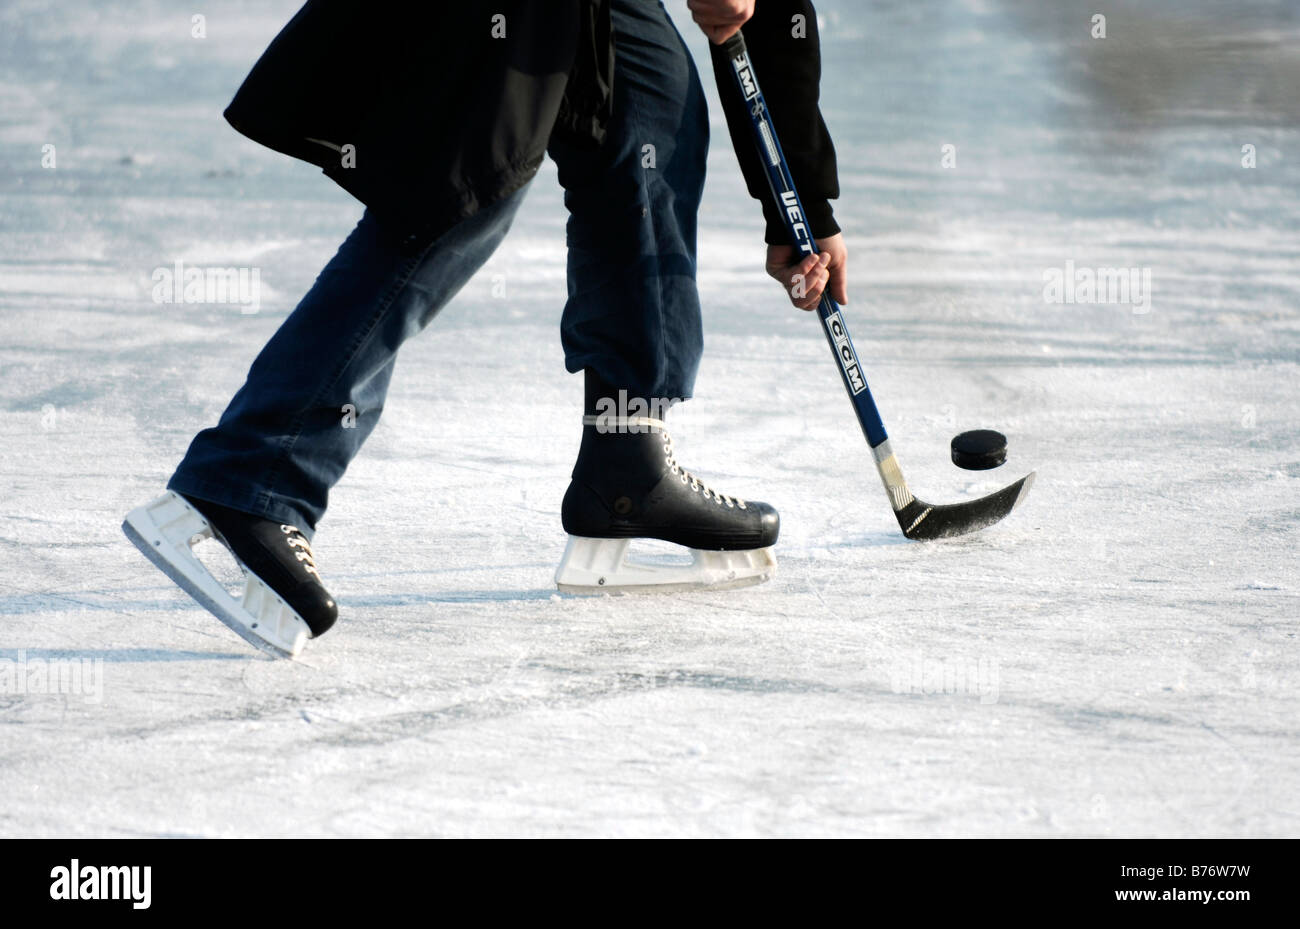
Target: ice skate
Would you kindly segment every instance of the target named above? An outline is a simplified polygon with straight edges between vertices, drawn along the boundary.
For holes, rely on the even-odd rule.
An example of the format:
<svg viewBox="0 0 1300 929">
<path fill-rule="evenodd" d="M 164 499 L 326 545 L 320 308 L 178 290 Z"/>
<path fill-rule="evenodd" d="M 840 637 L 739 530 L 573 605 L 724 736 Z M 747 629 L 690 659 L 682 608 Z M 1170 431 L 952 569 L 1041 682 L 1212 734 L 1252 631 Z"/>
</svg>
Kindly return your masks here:
<svg viewBox="0 0 1300 929">
<path fill-rule="evenodd" d="M 170 492 L 130 512 L 123 524 L 124 533 L 152 562 L 198 602 L 248 642 L 275 657 L 296 657 L 307 640 L 328 630 L 337 618 L 337 605 L 321 583 L 307 537 L 297 528 Z M 214 538 L 230 551 L 245 576 L 241 596 L 232 595 L 196 557 L 193 547 L 206 538 Z"/>
<path fill-rule="evenodd" d="M 593 387 L 590 374 L 582 446 L 562 508 L 562 522 L 570 538 L 555 578 L 560 591 L 583 594 L 731 588 L 760 583 L 772 577 L 777 567 L 773 548 L 779 534 L 779 516 L 771 505 L 744 500 L 712 489 L 678 464 L 665 423 L 656 418 L 598 415 L 591 412 Z M 691 554 L 690 564 L 645 563 L 631 560 L 631 544 L 634 539 L 658 539 L 685 547 Z"/>
</svg>

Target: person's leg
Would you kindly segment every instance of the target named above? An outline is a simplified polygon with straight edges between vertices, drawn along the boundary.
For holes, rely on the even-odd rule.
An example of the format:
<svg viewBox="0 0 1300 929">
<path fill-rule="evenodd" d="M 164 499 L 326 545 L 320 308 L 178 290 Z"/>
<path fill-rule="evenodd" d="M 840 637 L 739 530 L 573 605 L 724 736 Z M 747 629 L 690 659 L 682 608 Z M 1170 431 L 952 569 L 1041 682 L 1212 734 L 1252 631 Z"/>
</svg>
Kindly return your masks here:
<svg viewBox="0 0 1300 929">
<path fill-rule="evenodd" d="M 198 433 L 167 487 L 181 494 L 302 528 L 309 538 L 325 510 L 329 493 L 378 421 L 400 344 L 424 327 L 484 263 L 505 236 L 526 188 L 462 221 L 433 242 L 411 249 L 392 237 L 368 210 L 312 287 L 253 362 L 246 381 L 215 426 Z"/>
<path fill-rule="evenodd" d="M 567 368 L 584 371 L 583 441 L 560 511 L 569 542 L 555 578 L 560 589 L 574 594 L 646 589 L 727 588 L 762 582 L 773 575 L 780 518 L 773 507 L 717 491 L 677 463 L 658 401 L 690 398 L 702 349 L 700 304 L 696 284 L 696 222 L 704 178 L 708 139 L 707 112 L 700 80 L 681 38 L 658 0 L 612 0 L 615 47 L 614 107 L 605 145 L 595 153 L 552 144 L 568 208 L 569 296 L 562 322 Z M 637 565 L 627 558 L 632 539 L 666 540 L 693 550 L 691 565 Z M 616 405 L 619 391 L 648 402 L 648 416 Z"/>
<path fill-rule="evenodd" d="M 690 398 L 702 349 L 700 306 L 696 285 L 696 218 L 703 187 L 708 141 L 707 109 L 698 74 L 682 39 L 659 0 L 614 0 L 612 7 L 615 60 L 613 112 L 605 144 L 594 152 L 555 142 L 551 147 L 570 214 L 567 233 L 569 298 L 561 322 L 567 370 L 591 369 L 607 382 L 645 399 Z"/>
</svg>

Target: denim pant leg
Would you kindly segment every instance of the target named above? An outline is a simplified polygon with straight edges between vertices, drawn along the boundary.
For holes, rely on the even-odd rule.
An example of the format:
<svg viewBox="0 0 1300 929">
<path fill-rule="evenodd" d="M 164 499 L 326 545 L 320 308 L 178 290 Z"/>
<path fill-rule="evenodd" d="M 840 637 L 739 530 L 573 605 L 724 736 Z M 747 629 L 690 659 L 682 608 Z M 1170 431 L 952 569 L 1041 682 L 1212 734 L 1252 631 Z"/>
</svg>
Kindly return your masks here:
<svg viewBox="0 0 1300 929">
<path fill-rule="evenodd" d="M 681 37 L 659 0 L 612 0 L 615 63 L 613 112 L 605 145 L 595 152 L 553 141 L 549 151 L 556 164 L 570 214 L 567 228 L 569 297 L 560 323 L 567 367 L 572 373 L 590 366 L 608 382 L 646 398 L 688 398 L 691 394 L 702 350 L 701 311 L 695 277 L 697 213 L 703 188 L 709 134 L 706 104 L 697 71 Z"/>
<path fill-rule="evenodd" d="M 255 359 L 246 379 L 216 426 L 199 432 L 167 486 L 177 492 L 298 526 L 310 536 L 326 509 L 329 493 L 378 421 L 400 345 L 423 328 L 487 260 L 505 235 L 525 192 L 525 187 L 453 227 L 433 242 L 410 250 L 387 232 L 369 209 L 308 292 Z"/>
</svg>

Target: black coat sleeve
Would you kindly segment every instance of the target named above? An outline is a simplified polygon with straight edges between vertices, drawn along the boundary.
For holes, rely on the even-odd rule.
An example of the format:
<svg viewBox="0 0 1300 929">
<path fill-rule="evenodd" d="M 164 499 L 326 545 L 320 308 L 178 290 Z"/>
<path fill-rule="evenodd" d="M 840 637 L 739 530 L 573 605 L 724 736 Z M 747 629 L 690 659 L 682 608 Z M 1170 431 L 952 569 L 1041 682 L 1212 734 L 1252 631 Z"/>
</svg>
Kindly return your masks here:
<svg viewBox="0 0 1300 929">
<path fill-rule="evenodd" d="M 839 232 L 829 201 L 839 196 L 835 150 L 818 105 L 821 70 L 819 37 L 815 12 L 810 0 L 757 0 L 754 16 L 742 27 L 748 52 L 815 238 L 823 238 Z M 732 93 L 722 92 L 723 106 L 731 139 L 751 196 L 760 200 L 767 226 L 765 237 L 768 244 L 790 244 L 784 225 L 771 199 L 763 167 L 753 142 L 748 115 Z M 719 87 L 728 87 L 733 80 L 726 57 L 713 45 L 712 60 Z M 797 36 L 794 16 L 802 15 L 806 36 Z"/>
</svg>

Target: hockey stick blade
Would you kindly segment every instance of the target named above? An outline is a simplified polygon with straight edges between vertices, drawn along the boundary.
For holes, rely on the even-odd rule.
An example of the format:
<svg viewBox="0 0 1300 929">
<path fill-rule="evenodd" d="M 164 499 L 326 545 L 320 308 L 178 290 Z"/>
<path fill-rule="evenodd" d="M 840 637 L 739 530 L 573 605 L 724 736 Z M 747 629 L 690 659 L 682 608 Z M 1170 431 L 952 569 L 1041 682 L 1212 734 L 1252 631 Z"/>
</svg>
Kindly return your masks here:
<svg viewBox="0 0 1300 929">
<path fill-rule="evenodd" d="M 915 499 L 902 509 L 894 511 L 904 535 L 909 539 L 921 541 L 959 536 L 982 529 L 999 521 L 1019 506 L 1027 495 L 1035 479 L 1036 472 L 1032 472 L 1023 478 L 994 493 L 974 501 L 943 505 L 931 505 Z"/>
<path fill-rule="evenodd" d="M 982 529 L 1003 519 L 1024 500 L 1036 476 L 1033 472 L 1005 488 L 979 500 L 947 505 L 929 505 L 913 497 L 901 472 L 839 306 L 828 292 L 823 292 L 817 311 L 841 377 L 904 535 L 912 540 L 929 540 L 962 535 Z M 806 254 L 816 254 L 818 250 L 744 42 L 740 30 L 720 46 L 712 46 L 723 100 L 746 112 L 752 138 L 765 171 L 772 202 L 783 219 L 793 247 Z"/>
</svg>

